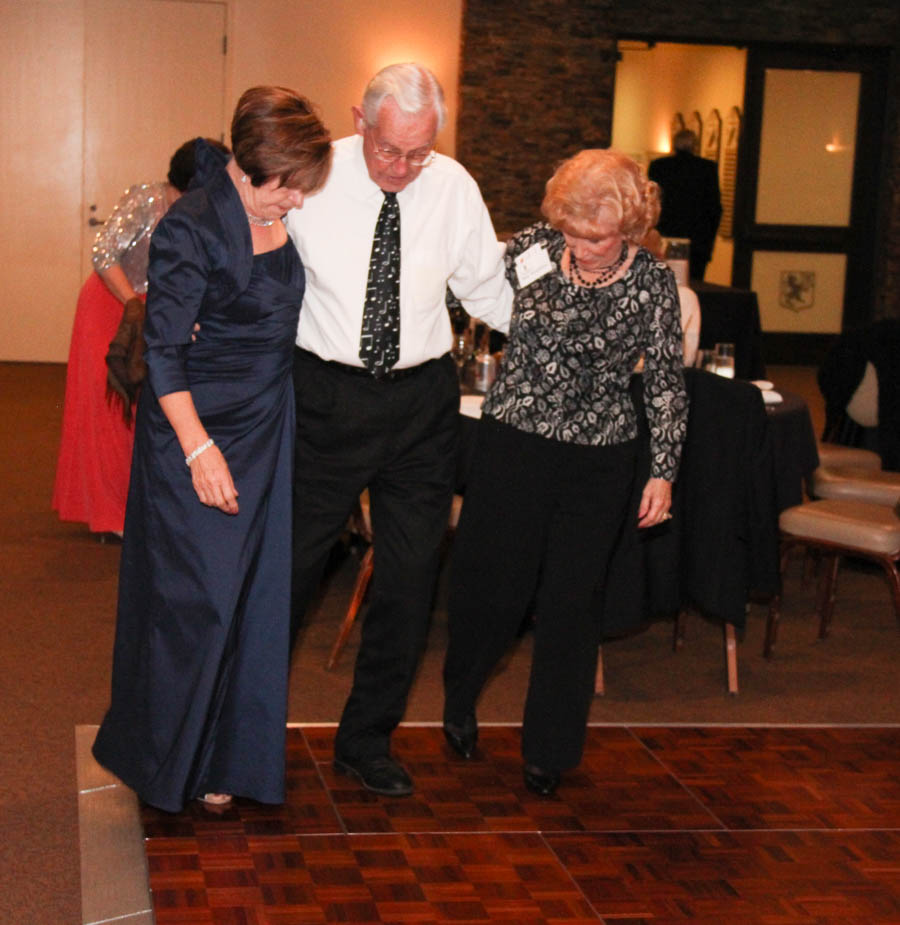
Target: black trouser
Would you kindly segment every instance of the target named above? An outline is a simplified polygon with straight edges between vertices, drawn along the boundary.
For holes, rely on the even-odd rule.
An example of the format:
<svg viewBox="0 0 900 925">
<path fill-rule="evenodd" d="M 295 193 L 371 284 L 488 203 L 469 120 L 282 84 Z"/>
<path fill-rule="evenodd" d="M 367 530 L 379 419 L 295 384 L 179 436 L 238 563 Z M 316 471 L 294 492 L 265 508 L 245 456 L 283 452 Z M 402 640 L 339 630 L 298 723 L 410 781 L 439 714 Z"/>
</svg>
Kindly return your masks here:
<svg viewBox="0 0 900 925">
<path fill-rule="evenodd" d="M 374 572 L 351 691 L 340 722 L 335 745 L 337 755 L 348 758 L 373 757 L 389 753 L 390 735 L 404 715 L 407 696 L 426 636 L 441 545 L 448 522 L 458 443 L 459 390 L 455 365 L 448 355 L 387 380 L 377 380 L 297 349 L 294 366 L 297 424 L 294 494 L 293 611 L 296 626 L 318 587 L 327 557 L 362 490 L 368 487 L 374 538 Z"/>
<path fill-rule="evenodd" d="M 637 441 L 606 447 L 579 446 L 528 434 L 486 417 L 481 421 L 476 452 L 454 545 L 449 613 L 449 643 L 444 672 L 445 719 L 458 723 L 473 709 L 482 687 L 515 636 L 530 603 L 534 603 L 535 631 L 532 666 L 523 722 L 522 752 L 526 762 L 548 770 L 565 770 L 577 765 L 581 758 L 597 660 L 597 620 L 591 604 L 596 586 L 604 579 L 611 551 L 623 525 L 634 475 Z"/>
</svg>

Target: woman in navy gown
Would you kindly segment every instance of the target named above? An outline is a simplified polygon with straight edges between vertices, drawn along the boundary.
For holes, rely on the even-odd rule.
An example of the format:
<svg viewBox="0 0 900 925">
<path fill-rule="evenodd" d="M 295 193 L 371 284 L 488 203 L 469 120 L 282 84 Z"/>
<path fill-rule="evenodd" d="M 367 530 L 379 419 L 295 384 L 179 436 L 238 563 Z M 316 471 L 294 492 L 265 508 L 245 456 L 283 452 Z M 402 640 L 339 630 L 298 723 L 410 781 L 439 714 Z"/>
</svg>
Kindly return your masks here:
<svg viewBox="0 0 900 925">
<path fill-rule="evenodd" d="M 223 806 L 236 794 L 269 803 L 283 802 L 289 631 L 293 406 L 290 364 L 306 277 L 280 218 L 324 182 L 331 163 L 330 137 L 306 99 L 280 87 L 255 87 L 241 96 L 232 123 L 232 159 L 198 140 L 196 187 L 183 196 L 158 225 L 151 242 L 146 327 L 148 377 L 139 403 L 122 553 L 111 703 L 94 745 L 94 756 L 153 806 L 177 812 L 192 798 Z"/>
</svg>

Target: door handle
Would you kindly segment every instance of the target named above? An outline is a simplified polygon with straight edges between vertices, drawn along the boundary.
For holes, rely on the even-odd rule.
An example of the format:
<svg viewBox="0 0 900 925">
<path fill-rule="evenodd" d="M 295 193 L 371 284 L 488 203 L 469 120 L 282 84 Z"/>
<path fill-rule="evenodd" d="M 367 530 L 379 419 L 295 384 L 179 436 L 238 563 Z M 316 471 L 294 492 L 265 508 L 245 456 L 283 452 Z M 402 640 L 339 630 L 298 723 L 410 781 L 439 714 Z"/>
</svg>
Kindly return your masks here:
<svg viewBox="0 0 900 925">
<path fill-rule="evenodd" d="M 88 226 L 95 226 L 104 225 L 105 222 L 92 216 L 88 219 Z"/>
</svg>

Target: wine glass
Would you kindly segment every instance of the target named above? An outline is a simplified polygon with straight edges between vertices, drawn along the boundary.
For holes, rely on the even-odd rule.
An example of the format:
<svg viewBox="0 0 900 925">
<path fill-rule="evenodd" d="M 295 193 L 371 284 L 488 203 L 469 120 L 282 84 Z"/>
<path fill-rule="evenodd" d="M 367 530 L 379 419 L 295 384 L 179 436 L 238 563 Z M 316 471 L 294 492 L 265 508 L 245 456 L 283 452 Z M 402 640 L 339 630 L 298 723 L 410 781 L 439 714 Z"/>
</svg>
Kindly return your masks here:
<svg viewBox="0 0 900 925">
<path fill-rule="evenodd" d="M 727 378 L 735 378 L 735 345 L 732 343 L 717 343 L 715 346 L 715 358 L 716 372 L 720 375 Z"/>
<path fill-rule="evenodd" d="M 471 329 L 468 326 L 454 332 L 451 354 L 461 374 L 464 367 L 471 358 L 473 354 Z"/>
</svg>

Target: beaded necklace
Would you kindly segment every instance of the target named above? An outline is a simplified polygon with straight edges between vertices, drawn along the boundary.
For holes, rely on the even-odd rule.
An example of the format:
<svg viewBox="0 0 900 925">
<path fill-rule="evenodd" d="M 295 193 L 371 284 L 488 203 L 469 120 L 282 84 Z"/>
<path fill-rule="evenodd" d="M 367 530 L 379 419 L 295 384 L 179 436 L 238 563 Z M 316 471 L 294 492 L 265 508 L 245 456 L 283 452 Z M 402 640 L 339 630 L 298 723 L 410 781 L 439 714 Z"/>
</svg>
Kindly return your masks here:
<svg viewBox="0 0 900 925">
<path fill-rule="evenodd" d="M 245 210 L 250 225 L 258 227 L 269 227 L 275 223 L 275 219 L 265 219 L 257 216 Z"/>
<path fill-rule="evenodd" d="M 586 288 L 599 288 L 609 282 L 625 262 L 628 254 L 628 242 L 623 239 L 621 251 L 617 259 L 610 265 L 601 269 L 595 279 L 591 281 L 586 281 L 579 271 L 574 253 L 569 248 L 569 273 L 570 281 Z"/>
</svg>

